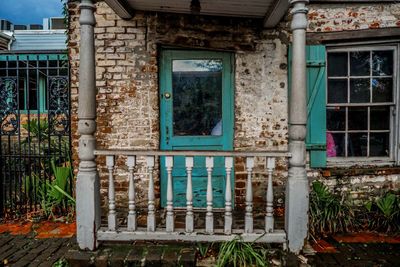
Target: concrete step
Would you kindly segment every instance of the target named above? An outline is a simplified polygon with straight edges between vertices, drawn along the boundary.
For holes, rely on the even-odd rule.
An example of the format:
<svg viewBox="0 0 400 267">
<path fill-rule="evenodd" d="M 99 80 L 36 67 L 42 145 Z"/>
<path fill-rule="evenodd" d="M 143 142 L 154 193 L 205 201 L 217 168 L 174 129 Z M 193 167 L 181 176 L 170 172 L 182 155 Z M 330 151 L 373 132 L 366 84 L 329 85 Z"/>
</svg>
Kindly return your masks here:
<svg viewBox="0 0 400 267">
<path fill-rule="evenodd" d="M 186 243 L 178 244 L 158 244 L 148 243 L 126 244 L 117 244 L 104 244 L 96 252 L 84 251 L 77 249 L 72 249 L 64 256 L 70 266 L 75 267 L 92 266 L 105 267 L 110 266 L 114 267 L 125 266 L 144 266 L 148 267 L 155 266 L 183 266 L 185 267 L 196 266 L 196 248 L 191 244 Z"/>
</svg>

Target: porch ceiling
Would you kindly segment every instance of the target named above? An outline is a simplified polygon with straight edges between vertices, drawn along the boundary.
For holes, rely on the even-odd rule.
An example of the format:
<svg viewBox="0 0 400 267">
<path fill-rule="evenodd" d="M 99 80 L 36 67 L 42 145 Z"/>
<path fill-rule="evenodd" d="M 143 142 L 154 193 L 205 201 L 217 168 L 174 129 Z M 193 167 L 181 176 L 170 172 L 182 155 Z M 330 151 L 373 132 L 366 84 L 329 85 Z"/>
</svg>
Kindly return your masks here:
<svg viewBox="0 0 400 267">
<path fill-rule="evenodd" d="M 289 4 L 289 0 L 199 0 L 201 8 L 200 15 L 226 16 L 233 17 L 242 17 L 264 19 L 264 26 L 268 28 L 273 27 L 278 23 L 288 10 Z M 121 18 L 130 19 L 134 14 L 134 10 L 152 11 L 191 14 L 190 4 L 191 6 L 191 0 L 104 0 Z"/>
</svg>

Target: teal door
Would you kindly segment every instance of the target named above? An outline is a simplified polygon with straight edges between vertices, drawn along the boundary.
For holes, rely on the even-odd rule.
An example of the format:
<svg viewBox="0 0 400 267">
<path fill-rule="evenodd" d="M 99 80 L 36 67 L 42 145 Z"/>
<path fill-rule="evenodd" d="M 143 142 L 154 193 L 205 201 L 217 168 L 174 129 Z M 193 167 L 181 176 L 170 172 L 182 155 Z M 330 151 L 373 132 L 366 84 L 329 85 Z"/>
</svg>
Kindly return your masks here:
<svg viewBox="0 0 400 267">
<path fill-rule="evenodd" d="M 161 132 L 160 145 L 162 150 L 220 150 L 231 151 L 233 147 L 233 98 L 234 94 L 233 79 L 233 57 L 231 53 L 219 52 L 170 50 L 163 50 L 161 55 L 160 76 L 160 110 Z M 205 157 L 195 157 L 192 175 L 193 191 L 193 207 L 206 207 L 206 199 L 207 173 L 205 166 Z M 174 207 L 186 207 L 186 187 L 187 181 L 184 157 L 174 157 L 173 178 Z M 214 208 L 224 208 L 225 184 L 224 158 L 217 156 L 214 160 L 213 179 L 213 188 Z M 161 157 L 161 205 L 165 207 L 166 201 L 167 175 L 165 168 L 165 159 Z"/>
</svg>

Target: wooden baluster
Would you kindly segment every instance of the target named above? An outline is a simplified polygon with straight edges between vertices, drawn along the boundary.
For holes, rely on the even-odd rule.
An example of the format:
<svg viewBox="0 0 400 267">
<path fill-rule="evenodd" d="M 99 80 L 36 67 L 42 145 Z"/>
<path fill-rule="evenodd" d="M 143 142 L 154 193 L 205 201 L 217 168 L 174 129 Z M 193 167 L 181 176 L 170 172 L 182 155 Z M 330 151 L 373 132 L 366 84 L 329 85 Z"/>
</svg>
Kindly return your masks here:
<svg viewBox="0 0 400 267">
<path fill-rule="evenodd" d="M 190 233 L 194 231 L 194 225 L 193 204 L 193 199 L 192 178 L 192 171 L 194 164 L 194 158 L 192 157 L 186 157 L 185 159 L 185 163 L 187 175 L 187 188 L 186 193 L 187 203 L 186 201 L 187 206 L 186 219 L 186 232 Z"/>
<path fill-rule="evenodd" d="M 128 199 L 129 197 L 128 206 L 128 211 L 129 209 L 127 220 L 127 230 L 130 231 L 135 231 L 137 227 L 136 220 L 135 199 L 135 195 L 134 174 L 134 169 L 136 161 L 136 160 L 135 156 L 128 156 L 126 162 L 127 167 L 128 165 L 128 176 L 129 184 Z"/>
<path fill-rule="evenodd" d="M 274 230 L 274 218 L 273 197 L 274 199 L 273 190 L 273 180 L 272 182 L 273 176 L 273 172 L 275 168 L 275 158 L 267 158 L 267 162 L 268 180 L 267 190 L 266 199 L 266 207 L 265 226 L 266 232 L 273 232 Z"/>
<path fill-rule="evenodd" d="M 155 203 L 154 184 L 154 180 L 153 175 L 154 165 L 155 163 L 154 156 L 147 156 L 146 160 L 147 162 L 147 167 L 149 175 L 148 197 L 148 209 L 147 226 L 147 230 L 150 232 L 154 232 L 156 228 L 155 207 Z"/>
<path fill-rule="evenodd" d="M 109 204 L 108 219 L 108 229 L 111 231 L 116 231 L 117 229 L 116 209 L 115 200 L 115 195 L 114 178 L 113 174 L 114 164 L 114 156 L 107 156 L 106 159 L 106 164 L 109 174 L 109 182 L 108 195 L 109 201 L 108 199 Z"/>
<path fill-rule="evenodd" d="M 206 232 L 210 234 L 212 234 L 214 231 L 213 209 L 213 198 L 212 177 L 212 172 L 214 164 L 213 159 L 214 161 L 213 157 L 206 157 L 206 167 L 208 175 L 207 186 L 207 194 L 206 199 L 207 203 L 206 222 Z"/>
<path fill-rule="evenodd" d="M 225 223 L 224 230 L 225 234 L 231 234 L 232 232 L 232 222 L 233 224 L 232 215 L 232 199 L 231 178 L 231 172 L 233 165 L 233 157 L 225 157 L 226 180 L 225 197 Z"/>
<path fill-rule="evenodd" d="M 252 233 L 253 231 L 253 200 L 252 179 L 252 171 L 254 167 L 254 157 L 247 157 L 246 160 L 247 179 L 246 186 L 246 203 L 245 224 L 245 232 L 248 233 Z"/>
<path fill-rule="evenodd" d="M 167 211 L 166 216 L 166 231 L 169 232 L 173 232 L 174 230 L 174 220 L 173 199 L 173 181 L 172 177 L 173 157 L 171 156 L 166 156 L 165 159 L 166 168 L 167 172 L 167 190 L 166 207 Z"/>
</svg>

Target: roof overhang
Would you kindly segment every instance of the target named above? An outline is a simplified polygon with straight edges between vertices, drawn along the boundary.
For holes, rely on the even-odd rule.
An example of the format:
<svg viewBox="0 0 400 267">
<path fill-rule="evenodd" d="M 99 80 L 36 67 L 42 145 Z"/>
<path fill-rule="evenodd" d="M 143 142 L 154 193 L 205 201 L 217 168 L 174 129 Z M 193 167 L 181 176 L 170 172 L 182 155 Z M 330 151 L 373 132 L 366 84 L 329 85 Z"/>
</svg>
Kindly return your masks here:
<svg viewBox="0 0 400 267">
<path fill-rule="evenodd" d="M 286 13 L 289 7 L 289 0 L 214 0 L 199 0 L 201 8 L 199 15 L 237 17 L 263 19 L 264 21 L 264 27 L 269 28 L 275 27 Z M 134 15 L 134 10 L 163 12 L 174 13 L 191 14 L 191 0 L 104 0 L 122 19 L 131 19 Z"/>
</svg>

